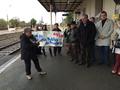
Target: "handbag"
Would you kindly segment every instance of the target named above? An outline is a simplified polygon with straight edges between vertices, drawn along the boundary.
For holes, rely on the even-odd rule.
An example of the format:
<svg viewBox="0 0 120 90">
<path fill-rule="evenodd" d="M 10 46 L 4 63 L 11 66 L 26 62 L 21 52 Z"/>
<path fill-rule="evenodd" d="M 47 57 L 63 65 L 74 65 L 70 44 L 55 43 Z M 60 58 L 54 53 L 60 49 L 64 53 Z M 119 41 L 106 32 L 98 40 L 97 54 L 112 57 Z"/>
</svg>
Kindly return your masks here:
<svg viewBox="0 0 120 90">
<path fill-rule="evenodd" d="M 115 44 L 115 48 L 120 48 L 120 39 L 117 39 Z"/>
</svg>

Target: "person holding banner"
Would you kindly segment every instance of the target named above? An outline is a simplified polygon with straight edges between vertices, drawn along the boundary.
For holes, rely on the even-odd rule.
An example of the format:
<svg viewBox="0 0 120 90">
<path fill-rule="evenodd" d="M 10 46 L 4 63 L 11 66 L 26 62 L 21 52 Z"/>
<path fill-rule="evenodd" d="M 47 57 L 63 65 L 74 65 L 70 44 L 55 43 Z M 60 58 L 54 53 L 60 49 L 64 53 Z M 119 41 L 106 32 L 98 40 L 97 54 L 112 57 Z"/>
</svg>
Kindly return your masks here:
<svg viewBox="0 0 120 90">
<path fill-rule="evenodd" d="M 62 47 L 55 46 L 53 50 L 54 52 L 54 56 L 58 55 L 57 54 L 57 52 L 60 56 L 61 55 L 61 51 Z M 54 25 L 54 29 L 51 31 L 61 32 L 61 29 L 60 31 L 58 23 L 55 23 Z"/>
<path fill-rule="evenodd" d="M 47 25 L 43 25 L 42 28 L 41 32 L 42 31 L 49 31 L 47 29 Z M 41 48 L 43 52 L 44 56 L 48 56 L 46 54 L 45 47 L 41 47 Z"/>
<path fill-rule="evenodd" d="M 25 65 L 26 75 L 27 79 L 30 80 L 32 79 L 31 74 L 31 59 L 35 65 L 35 67 L 40 74 L 40 75 L 44 75 L 48 73 L 44 72 L 43 72 L 39 64 L 39 61 L 37 57 L 36 49 L 38 45 L 33 35 L 32 36 L 32 32 L 31 28 L 26 28 L 25 27 L 24 32 L 20 37 L 21 52 L 21 59 L 24 60 Z"/>
<path fill-rule="evenodd" d="M 48 31 L 47 26 L 48 25 L 43 25 L 42 30 L 43 31 Z M 45 47 L 42 47 L 42 49 L 44 56 L 48 56 L 46 54 Z M 49 45 L 49 52 L 51 56 L 53 56 L 52 51 L 52 49 Z"/>
<path fill-rule="evenodd" d="M 42 25 L 39 25 L 39 23 L 36 27 L 36 31 L 41 31 L 42 29 Z M 40 48 L 39 46 L 37 51 L 39 55 L 43 55 L 42 54 L 41 46 Z"/>
</svg>

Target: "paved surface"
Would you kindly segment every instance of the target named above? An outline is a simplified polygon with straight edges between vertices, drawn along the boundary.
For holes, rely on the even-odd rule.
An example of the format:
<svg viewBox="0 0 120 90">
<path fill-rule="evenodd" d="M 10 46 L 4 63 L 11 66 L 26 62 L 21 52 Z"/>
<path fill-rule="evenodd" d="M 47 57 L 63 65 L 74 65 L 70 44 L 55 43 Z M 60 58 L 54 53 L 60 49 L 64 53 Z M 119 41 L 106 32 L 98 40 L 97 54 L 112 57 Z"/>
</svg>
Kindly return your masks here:
<svg viewBox="0 0 120 90">
<path fill-rule="evenodd" d="M 103 65 L 104 66 L 101 66 L 95 65 L 88 69 L 83 66 L 79 66 L 74 64 L 69 61 L 68 57 L 64 56 L 59 56 L 50 58 L 49 55 L 45 58 L 44 56 L 39 57 L 39 58 L 41 65 L 44 69 L 44 70 L 48 72 L 48 75 L 43 77 L 41 75 L 40 77 L 33 66 L 32 68 L 32 72 L 33 80 L 30 81 L 26 79 L 24 71 L 24 63 L 20 59 L 18 60 L 14 63 L 1 74 L 0 75 L 0 90 L 119 90 L 120 88 L 120 77 L 112 75 L 111 72 L 111 68 L 108 67 Z"/>
<path fill-rule="evenodd" d="M 0 35 L 13 33 L 20 32 L 24 31 L 22 30 L 24 29 L 19 29 L 12 31 L 4 30 L 0 30 Z"/>
<path fill-rule="evenodd" d="M 18 52 L 8 55 L 4 55 L 4 57 L 1 53 L 0 56 L 0 66 L 7 62 L 18 54 L 20 53 L 20 51 L 16 51 Z"/>
</svg>

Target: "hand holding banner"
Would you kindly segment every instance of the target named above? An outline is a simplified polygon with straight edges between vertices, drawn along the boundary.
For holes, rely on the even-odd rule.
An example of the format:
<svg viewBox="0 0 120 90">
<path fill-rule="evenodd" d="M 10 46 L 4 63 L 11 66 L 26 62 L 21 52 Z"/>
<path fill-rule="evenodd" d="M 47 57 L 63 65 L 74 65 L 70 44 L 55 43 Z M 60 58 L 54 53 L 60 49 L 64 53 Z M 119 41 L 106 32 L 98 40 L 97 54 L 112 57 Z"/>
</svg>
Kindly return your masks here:
<svg viewBox="0 0 120 90">
<path fill-rule="evenodd" d="M 64 38 L 63 32 L 49 31 L 34 31 L 32 34 L 34 35 L 36 39 L 40 42 L 40 46 L 58 46 L 62 47 L 63 45 L 63 36 Z"/>
</svg>

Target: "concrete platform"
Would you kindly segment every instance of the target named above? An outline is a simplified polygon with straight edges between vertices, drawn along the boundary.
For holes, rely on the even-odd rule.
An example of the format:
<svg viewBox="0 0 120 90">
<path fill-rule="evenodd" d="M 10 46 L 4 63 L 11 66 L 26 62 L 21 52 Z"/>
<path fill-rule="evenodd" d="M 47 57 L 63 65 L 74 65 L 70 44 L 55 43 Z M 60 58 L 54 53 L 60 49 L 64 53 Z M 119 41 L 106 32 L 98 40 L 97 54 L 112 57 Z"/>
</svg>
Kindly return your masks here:
<svg viewBox="0 0 120 90">
<path fill-rule="evenodd" d="M 47 70 L 48 75 L 43 77 L 39 75 L 38 74 L 35 69 L 32 63 L 32 72 L 33 80 L 30 81 L 26 79 L 24 69 L 24 62 L 19 59 L 9 67 L 2 73 L 0 75 L 0 90 L 119 90 L 120 88 L 120 77 L 112 75 L 111 72 L 111 68 L 108 67 L 103 65 L 104 66 L 101 66 L 95 65 L 88 69 L 84 66 L 79 66 L 74 64 L 70 62 L 68 57 L 64 56 L 60 56 L 54 57 L 47 56 L 46 59 L 44 56 L 40 56 L 42 57 L 39 57 L 39 62 L 40 60 L 41 66 L 46 72 Z"/>
</svg>

